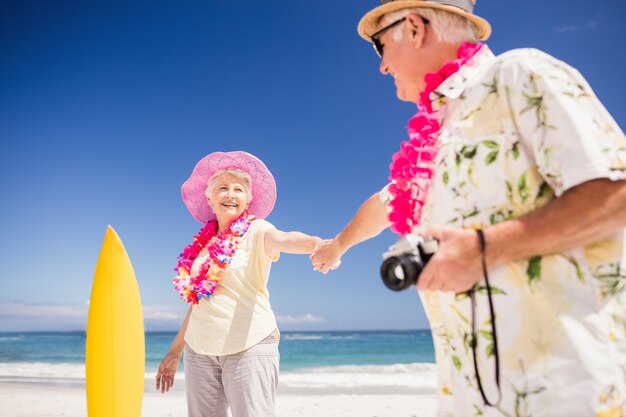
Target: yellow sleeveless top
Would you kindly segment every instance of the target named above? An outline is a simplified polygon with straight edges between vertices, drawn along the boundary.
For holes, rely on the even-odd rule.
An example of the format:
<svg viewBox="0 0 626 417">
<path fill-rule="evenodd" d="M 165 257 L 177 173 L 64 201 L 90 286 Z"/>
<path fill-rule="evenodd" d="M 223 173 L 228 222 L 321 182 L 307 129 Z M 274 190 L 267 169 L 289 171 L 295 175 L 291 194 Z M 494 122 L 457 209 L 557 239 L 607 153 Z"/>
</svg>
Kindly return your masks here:
<svg viewBox="0 0 626 417">
<path fill-rule="evenodd" d="M 267 256 L 264 245 L 265 232 L 275 227 L 267 221 L 258 219 L 252 222 L 248 230 L 242 238 L 230 265 L 224 270 L 221 283 L 212 296 L 201 300 L 198 304 L 193 306 L 185 336 L 185 341 L 195 352 L 206 355 L 219 356 L 234 354 L 246 350 L 266 338 L 277 326 L 276 319 L 271 307 L 267 286 L 271 264 L 279 259 L 279 253 L 273 259 Z M 196 274 L 208 255 L 206 248 L 200 252 L 191 269 L 192 276 Z"/>
</svg>

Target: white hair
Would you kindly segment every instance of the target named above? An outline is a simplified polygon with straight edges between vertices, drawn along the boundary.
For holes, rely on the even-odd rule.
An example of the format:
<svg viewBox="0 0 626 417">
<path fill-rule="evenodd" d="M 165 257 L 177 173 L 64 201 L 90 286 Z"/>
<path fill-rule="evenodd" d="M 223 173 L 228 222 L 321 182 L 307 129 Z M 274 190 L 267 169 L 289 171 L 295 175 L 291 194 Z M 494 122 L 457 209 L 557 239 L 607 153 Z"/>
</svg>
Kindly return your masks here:
<svg viewBox="0 0 626 417">
<path fill-rule="evenodd" d="M 246 172 L 242 170 L 234 169 L 226 169 L 218 171 L 209 178 L 207 182 L 207 187 L 205 191 L 205 196 L 209 199 L 217 183 L 219 177 L 225 174 L 229 174 L 241 180 L 248 198 L 248 202 L 252 201 L 252 194 L 251 190 L 252 182 L 251 176 Z"/>
<path fill-rule="evenodd" d="M 475 25 L 469 20 L 464 17 L 454 13 L 442 10 L 427 8 L 406 8 L 384 15 L 381 20 L 387 23 L 393 22 L 411 14 L 416 14 L 428 20 L 437 39 L 441 42 L 449 43 L 453 44 L 466 42 L 477 43 L 479 39 L 477 34 Z M 402 40 L 403 36 L 402 25 L 392 33 L 394 42 Z"/>
</svg>

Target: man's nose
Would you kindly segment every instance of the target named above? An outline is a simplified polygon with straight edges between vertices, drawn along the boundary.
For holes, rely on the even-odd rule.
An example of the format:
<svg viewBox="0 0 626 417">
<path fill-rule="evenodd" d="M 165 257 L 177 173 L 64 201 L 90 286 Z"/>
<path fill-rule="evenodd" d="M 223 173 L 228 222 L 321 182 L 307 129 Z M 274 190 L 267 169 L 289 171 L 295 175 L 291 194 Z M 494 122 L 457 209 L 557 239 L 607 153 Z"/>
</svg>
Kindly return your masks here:
<svg viewBox="0 0 626 417">
<path fill-rule="evenodd" d="M 380 70 L 381 74 L 385 75 L 389 73 L 389 68 L 386 63 L 384 57 L 380 59 L 382 60 L 381 61 L 379 67 L 379 72 Z"/>
</svg>

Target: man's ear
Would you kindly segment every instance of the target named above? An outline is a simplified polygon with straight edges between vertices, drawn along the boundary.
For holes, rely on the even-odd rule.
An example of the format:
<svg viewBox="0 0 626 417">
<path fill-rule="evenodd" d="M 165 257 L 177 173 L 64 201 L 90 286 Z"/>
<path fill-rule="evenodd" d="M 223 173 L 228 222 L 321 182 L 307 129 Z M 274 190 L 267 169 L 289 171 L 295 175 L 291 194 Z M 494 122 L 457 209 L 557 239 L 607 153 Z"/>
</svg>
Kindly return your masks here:
<svg viewBox="0 0 626 417">
<path fill-rule="evenodd" d="M 409 41 L 414 45 L 416 49 L 421 47 L 424 42 L 426 34 L 426 26 L 421 16 L 414 13 L 412 13 L 407 16 L 406 22 L 405 29 L 408 32 L 404 35 L 408 36 Z"/>
</svg>

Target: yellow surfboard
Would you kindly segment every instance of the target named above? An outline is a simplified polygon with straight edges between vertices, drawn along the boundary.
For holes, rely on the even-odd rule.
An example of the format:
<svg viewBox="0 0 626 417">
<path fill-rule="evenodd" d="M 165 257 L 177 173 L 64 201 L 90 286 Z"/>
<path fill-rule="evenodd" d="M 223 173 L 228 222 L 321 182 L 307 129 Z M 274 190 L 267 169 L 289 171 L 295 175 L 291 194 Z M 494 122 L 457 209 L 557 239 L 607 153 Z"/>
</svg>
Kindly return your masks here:
<svg viewBox="0 0 626 417">
<path fill-rule="evenodd" d="M 140 417 L 144 390 L 145 350 L 143 319 L 139 289 L 130 260 L 121 241 L 110 225 L 107 230 L 99 257 L 93 282 L 88 317 L 86 347 L 86 384 L 88 417 Z"/>
</svg>

